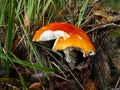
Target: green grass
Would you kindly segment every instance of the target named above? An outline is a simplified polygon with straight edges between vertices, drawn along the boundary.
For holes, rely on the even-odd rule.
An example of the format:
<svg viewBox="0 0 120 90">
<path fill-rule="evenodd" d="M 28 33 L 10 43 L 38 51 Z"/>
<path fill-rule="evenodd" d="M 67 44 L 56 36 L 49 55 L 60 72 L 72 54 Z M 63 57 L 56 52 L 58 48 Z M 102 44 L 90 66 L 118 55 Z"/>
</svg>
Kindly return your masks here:
<svg viewBox="0 0 120 90">
<path fill-rule="evenodd" d="M 83 19 L 84 14 L 87 6 L 89 2 L 89 0 L 83 0 L 85 1 L 81 3 L 83 3 L 79 14 L 77 25 L 79 27 L 80 26 Z"/>
<path fill-rule="evenodd" d="M 1 5 L 0 10 L 0 25 L 3 25 L 1 24 L 5 22 L 3 22 L 5 19 L 5 10 L 7 2 L 7 0 L 3 0 L 5 1 L 0 1 L 0 7 Z"/>
<path fill-rule="evenodd" d="M 13 50 L 12 49 L 12 44 L 14 29 L 14 23 L 15 9 L 15 1 L 13 0 L 9 0 L 8 2 L 9 6 L 8 13 L 9 17 L 8 15 L 8 26 L 7 35 L 6 39 L 7 39 L 6 45 L 6 49 L 9 51 Z M 10 63 L 8 59 L 6 62 L 6 67 L 7 65 L 6 69 L 7 67 L 7 75 L 9 75 L 10 70 L 9 66 L 10 68 Z M 8 56 L 10 56 L 10 54 L 11 53 L 7 52 Z"/>
</svg>

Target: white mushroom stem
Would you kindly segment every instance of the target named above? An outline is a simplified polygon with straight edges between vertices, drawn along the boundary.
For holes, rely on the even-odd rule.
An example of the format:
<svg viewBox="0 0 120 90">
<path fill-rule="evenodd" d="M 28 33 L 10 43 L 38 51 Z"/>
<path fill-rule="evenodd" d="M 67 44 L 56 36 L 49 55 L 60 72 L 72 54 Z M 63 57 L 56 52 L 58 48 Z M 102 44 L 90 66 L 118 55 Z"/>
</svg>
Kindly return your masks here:
<svg viewBox="0 0 120 90">
<path fill-rule="evenodd" d="M 67 48 L 63 50 L 63 51 L 65 55 L 65 59 L 72 70 L 75 68 L 76 59 L 77 53 L 73 51 L 73 48 Z"/>
</svg>

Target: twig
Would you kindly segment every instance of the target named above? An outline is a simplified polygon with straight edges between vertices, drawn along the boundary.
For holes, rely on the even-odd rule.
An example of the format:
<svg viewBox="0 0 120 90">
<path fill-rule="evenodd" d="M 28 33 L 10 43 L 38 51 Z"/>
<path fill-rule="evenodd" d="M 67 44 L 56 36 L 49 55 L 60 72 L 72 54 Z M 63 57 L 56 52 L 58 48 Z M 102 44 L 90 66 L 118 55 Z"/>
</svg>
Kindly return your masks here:
<svg viewBox="0 0 120 90">
<path fill-rule="evenodd" d="M 119 77 L 117 82 L 115 86 L 115 90 L 120 82 L 120 77 Z"/>
<path fill-rule="evenodd" d="M 78 84 L 79 84 L 82 89 L 83 90 L 85 90 L 81 83 L 79 81 L 73 73 L 68 67 L 66 67 L 70 73 L 74 78 Z"/>
<path fill-rule="evenodd" d="M 109 27 L 113 26 L 116 27 L 120 27 L 120 25 L 118 24 L 113 23 L 109 23 L 109 24 L 102 25 L 94 28 L 90 30 L 86 31 L 86 33 L 91 33 L 89 32 L 97 31 L 103 28 L 111 26 Z"/>
</svg>

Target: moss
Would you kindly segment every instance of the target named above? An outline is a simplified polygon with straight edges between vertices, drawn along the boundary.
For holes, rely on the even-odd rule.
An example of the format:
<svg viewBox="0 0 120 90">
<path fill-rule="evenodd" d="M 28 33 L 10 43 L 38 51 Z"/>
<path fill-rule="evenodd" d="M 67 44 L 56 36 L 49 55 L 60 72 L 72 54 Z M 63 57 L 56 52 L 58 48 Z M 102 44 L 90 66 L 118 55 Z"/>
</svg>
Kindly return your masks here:
<svg viewBox="0 0 120 90">
<path fill-rule="evenodd" d="M 115 29 L 111 30 L 111 32 L 109 32 L 107 37 L 106 40 L 108 41 L 112 40 L 113 42 L 116 38 L 120 37 L 120 28 Z"/>
<path fill-rule="evenodd" d="M 106 58 L 108 56 L 110 59 L 112 63 L 111 65 L 113 65 L 110 67 L 114 69 L 114 73 L 119 73 L 120 75 L 120 51 L 119 42 L 117 42 L 119 38 L 120 40 L 120 28 L 116 28 L 118 29 L 113 29 L 106 33 L 107 35 L 105 45 L 102 47 L 104 48 L 106 52 L 105 51 L 104 57 L 105 55 L 107 56 L 103 58 Z"/>
<path fill-rule="evenodd" d="M 119 5 L 120 1 L 118 0 L 102 0 L 103 4 L 104 2 L 104 7 L 108 9 L 111 8 L 115 10 L 119 10 L 120 8 L 120 3 Z"/>
</svg>

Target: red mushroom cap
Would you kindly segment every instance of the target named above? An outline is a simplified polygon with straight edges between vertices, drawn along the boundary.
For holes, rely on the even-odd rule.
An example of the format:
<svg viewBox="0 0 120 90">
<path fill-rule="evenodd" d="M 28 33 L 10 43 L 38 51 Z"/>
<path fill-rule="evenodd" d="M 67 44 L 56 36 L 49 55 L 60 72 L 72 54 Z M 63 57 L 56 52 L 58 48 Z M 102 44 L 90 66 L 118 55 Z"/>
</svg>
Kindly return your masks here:
<svg viewBox="0 0 120 90">
<path fill-rule="evenodd" d="M 40 41 L 47 41 L 51 40 L 56 39 L 54 45 L 52 49 L 55 51 L 58 50 L 64 50 L 65 48 L 74 47 L 78 48 L 83 52 L 84 56 L 84 57 L 90 55 L 95 55 L 96 51 L 95 48 L 91 42 L 91 41 L 87 34 L 81 29 L 71 24 L 59 22 L 54 22 L 56 23 L 52 23 L 45 26 L 36 31 L 36 33 L 34 35 L 32 40 L 37 42 Z"/>
</svg>

